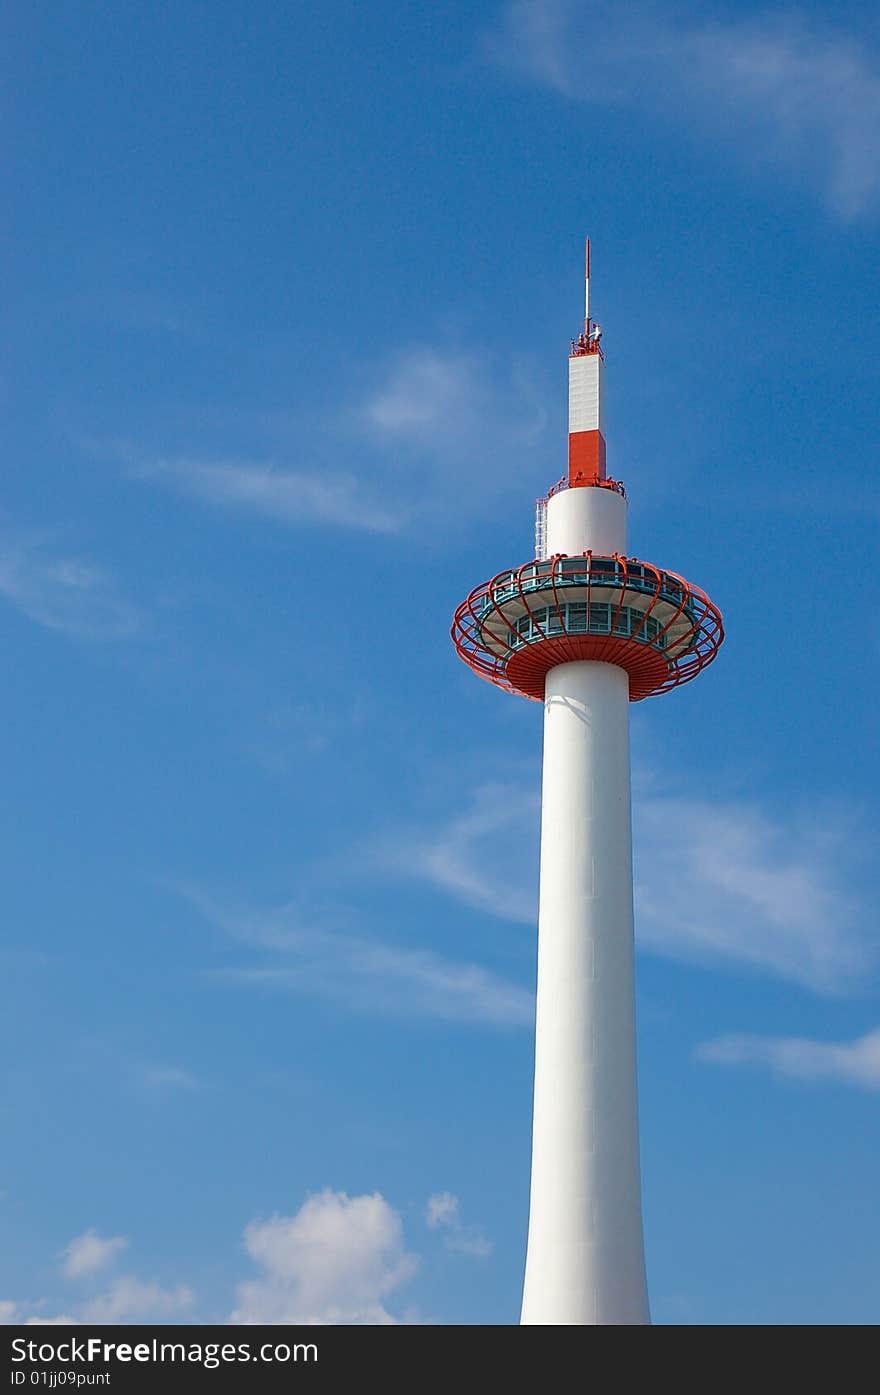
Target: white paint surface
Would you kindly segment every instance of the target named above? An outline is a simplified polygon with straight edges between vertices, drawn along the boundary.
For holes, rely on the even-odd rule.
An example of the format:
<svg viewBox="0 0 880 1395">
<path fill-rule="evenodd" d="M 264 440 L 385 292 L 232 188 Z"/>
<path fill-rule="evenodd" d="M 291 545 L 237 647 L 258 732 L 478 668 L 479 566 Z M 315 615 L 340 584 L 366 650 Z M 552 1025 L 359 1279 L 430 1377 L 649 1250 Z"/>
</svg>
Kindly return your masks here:
<svg viewBox="0 0 880 1395">
<path fill-rule="evenodd" d="M 574 555 L 590 550 L 600 555 L 627 554 L 627 504 L 625 499 L 613 489 L 596 486 L 581 486 L 562 490 L 549 499 L 547 509 L 547 555 L 552 556 L 559 553 Z"/>
<path fill-rule="evenodd" d="M 625 671 L 605 663 L 581 662 L 556 666 L 547 676 L 545 710 L 535 1085 L 530 1220 L 522 1320 L 524 1324 L 641 1324 L 649 1321 L 642 1240 L 635 1044 L 628 684 Z M 609 491 L 582 489 L 570 493 L 599 495 Z"/>
<path fill-rule="evenodd" d="M 569 360 L 569 433 L 598 430 L 605 435 L 604 410 L 604 361 L 599 353 L 572 356 Z"/>
</svg>

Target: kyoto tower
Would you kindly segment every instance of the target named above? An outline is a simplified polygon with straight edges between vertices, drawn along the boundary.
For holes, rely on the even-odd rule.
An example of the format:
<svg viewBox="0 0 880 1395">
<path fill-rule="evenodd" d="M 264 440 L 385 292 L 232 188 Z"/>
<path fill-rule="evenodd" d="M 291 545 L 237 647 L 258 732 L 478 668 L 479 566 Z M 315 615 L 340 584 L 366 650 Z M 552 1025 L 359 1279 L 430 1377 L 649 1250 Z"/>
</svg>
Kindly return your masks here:
<svg viewBox="0 0 880 1395">
<path fill-rule="evenodd" d="M 643 1324 L 649 1321 L 642 1231 L 635 1037 L 631 801 L 628 705 L 693 679 L 715 656 L 724 637 L 721 614 L 704 593 L 679 575 L 627 555 L 627 497 L 622 483 L 607 476 L 603 401 L 605 358 L 600 327 L 590 318 L 590 265 L 587 242 L 585 323 L 569 354 L 569 471 L 537 504 L 536 557 L 476 587 L 456 612 L 451 633 L 459 655 L 483 679 L 544 704 L 544 727 L 533 1137 L 529 1228 L 522 1324 Z"/>
</svg>

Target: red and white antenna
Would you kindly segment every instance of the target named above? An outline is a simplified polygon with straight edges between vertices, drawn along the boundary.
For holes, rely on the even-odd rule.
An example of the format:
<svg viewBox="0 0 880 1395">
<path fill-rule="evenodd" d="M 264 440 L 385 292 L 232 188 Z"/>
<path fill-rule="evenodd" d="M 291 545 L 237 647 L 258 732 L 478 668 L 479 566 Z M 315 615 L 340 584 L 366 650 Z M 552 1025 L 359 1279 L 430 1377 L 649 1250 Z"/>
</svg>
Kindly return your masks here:
<svg viewBox="0 0 880 1395">
<path fill-rule="evenodd" d="M 585 251 L 585 314 L 584 329 L 577 339 L 572 341 L 569 368 L 569 461 L 568 482 L 571 487 L 602 483 L 606 477 L 606 455 L 604 433 L 604 356 L 601 346 L 601 327 L 592 321 L 590 315 L 590 241 L 587 237 Z"/>
</svg>

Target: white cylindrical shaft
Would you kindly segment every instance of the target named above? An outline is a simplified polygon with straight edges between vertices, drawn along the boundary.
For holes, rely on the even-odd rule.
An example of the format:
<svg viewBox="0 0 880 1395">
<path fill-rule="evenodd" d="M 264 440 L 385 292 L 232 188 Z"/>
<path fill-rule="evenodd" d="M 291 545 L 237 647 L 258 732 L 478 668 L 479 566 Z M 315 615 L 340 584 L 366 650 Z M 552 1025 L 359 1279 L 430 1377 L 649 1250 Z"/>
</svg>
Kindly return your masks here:
<svg viewBox="0 0 880 1395">
<path fill-rule="evenodd" d="M 616 490 L 599 487 L 579 487 L 562 490 L 549 499 L 547 510 L 547 556 L 561 553 L 572 555 L 591 550 L 599 555 L 626 554 L 627 540 L 627 502 Z"/>
<path fill-rule="evenodd" d="M 535 1083 L 530 1218 L 522 1322 L 528 1324 L 639 1324 L 649 1322 L 642 1235 L 636 1079 L 628 693 L 628 674 L 614 665 L 588 661 L 563 664 L 551 670 L 546 682 L 541 850 Z M 569 493 L 601 495 L 610 491 L 583 489 Z"/>
</svg>

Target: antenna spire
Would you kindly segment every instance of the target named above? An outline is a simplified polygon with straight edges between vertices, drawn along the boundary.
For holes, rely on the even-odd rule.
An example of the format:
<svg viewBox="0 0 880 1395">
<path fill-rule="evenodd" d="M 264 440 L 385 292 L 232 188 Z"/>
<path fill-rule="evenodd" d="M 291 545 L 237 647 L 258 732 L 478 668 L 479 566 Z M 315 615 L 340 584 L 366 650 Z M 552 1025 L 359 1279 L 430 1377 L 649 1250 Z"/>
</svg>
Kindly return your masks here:
<svg viewBox="0 0 880 1395">
<path fill-rule="evenodd" d="M 590 240 L 587 236 L 585 243 L 585 334 L 589 335 L 590 331 Z"/>
</svg>

